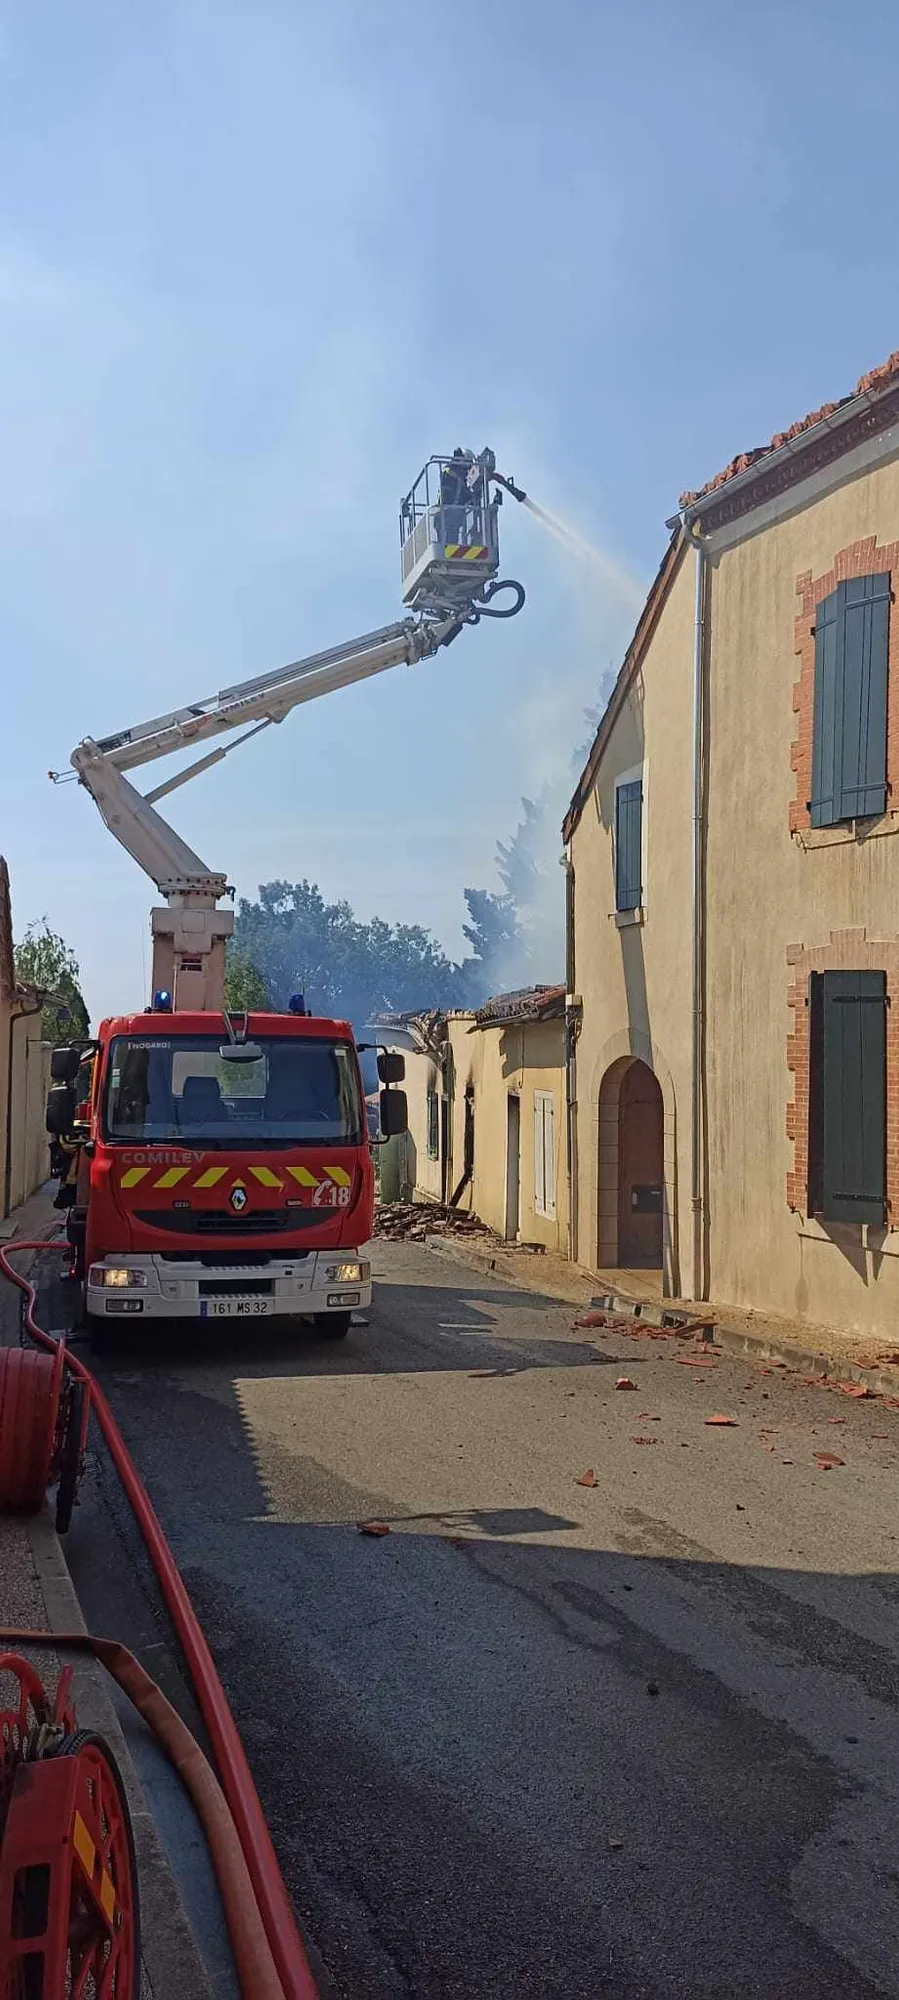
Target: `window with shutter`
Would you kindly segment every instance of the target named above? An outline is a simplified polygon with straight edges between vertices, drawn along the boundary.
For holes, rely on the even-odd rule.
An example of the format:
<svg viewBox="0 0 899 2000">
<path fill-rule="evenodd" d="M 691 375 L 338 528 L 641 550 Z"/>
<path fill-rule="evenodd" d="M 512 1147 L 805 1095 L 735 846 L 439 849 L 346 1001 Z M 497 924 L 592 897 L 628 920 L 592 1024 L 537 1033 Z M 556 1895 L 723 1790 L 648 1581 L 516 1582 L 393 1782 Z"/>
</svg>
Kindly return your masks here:
<svg viewBox="0 0 899 2000">
<path fill-rule="evenodd" d="M 615 894 L 616 910 L 622 912 L 639 908 L 642 901 L 642 810 L 643 796 L 642 777 L 617 783 L 615 797 Z"/>
<path fill-rule="evenodd" d="M 883 1225 L 886 1219 L 886 974 L 879 971 L 813 973 L 810 983 L 809 1169 L 808 1192 L 809 1211 L 828 1221 Z"/>
<path fill-rule="evenodd" d="M 890 586 L 889 571 L 844 582 L 818 605 L 815 615 L 815 673 L 813 727 L 811 823 L 815 828 L 884 812 L 886 801 L 886 737 Z"/>
<path fill-rule="evenodd" d="M 549 1219 L 555 1217 L 555 1179 L 554 1102 L 552 1093 L 537 1091 L 534 1097 L 535 1117 L 534 1190 L 534 1206 L 537 1213 Z"/>
</svg>

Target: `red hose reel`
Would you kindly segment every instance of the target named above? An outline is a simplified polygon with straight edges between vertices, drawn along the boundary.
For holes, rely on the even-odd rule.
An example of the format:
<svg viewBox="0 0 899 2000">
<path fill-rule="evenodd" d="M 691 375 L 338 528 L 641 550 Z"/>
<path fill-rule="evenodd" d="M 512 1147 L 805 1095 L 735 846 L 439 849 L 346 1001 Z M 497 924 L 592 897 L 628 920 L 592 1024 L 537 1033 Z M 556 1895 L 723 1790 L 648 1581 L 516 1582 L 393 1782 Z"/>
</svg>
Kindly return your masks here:
<svg viewBox="0 0 899 2000">
<path fill-rule="evenodd" d="M 43 1507 L 47 1486 L 57 1485 L 56 1532 L 65 1533 L 69 1526 L 84 1454 L 89 1416 L 89 1393 L 84 1384 L 65 1368 L 65 1343 L 60 1339 L 53 1354 L 22 1347 L 0 1349 L 0 1510 L 33 1515 Z"/>
<path fill-rule="evenodd" d="M 16 1653 L 0 1652 L 0 1687 L 16 1681 L 18 1692 L 11 1707 L 0 1709 L 0 1995 L 3 2000 L 138 2000 L 140 1981 L 138 1885 L 131 1822 L 121 1778 L 109 1748 L 100 1736 L 77 1729 L 70 1695 L 72 1668 L 63 1671 L 52 1703 L 32 1665 Z"/>
</svg>

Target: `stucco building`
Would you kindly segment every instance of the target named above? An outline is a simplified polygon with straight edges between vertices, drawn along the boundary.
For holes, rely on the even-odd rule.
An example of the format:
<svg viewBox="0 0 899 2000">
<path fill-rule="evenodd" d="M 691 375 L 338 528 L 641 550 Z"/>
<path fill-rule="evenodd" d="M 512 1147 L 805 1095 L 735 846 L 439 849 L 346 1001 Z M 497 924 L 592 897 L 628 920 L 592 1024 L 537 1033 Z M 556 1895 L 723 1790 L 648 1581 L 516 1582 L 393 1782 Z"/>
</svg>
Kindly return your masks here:
<svg viewBox="0 0 899 2000">
<path fill-rule="evenodd" d="M 734 1301 L 805 1319 L 892 1333 L 899 1310 L 899 847 L 899 354 L 840 402 L 813 413 L 682 500 L 669 543 L 566 818 L 573 1254 L 589 1266 L 656 1264 L 669 1293 Z"/>
</svg>

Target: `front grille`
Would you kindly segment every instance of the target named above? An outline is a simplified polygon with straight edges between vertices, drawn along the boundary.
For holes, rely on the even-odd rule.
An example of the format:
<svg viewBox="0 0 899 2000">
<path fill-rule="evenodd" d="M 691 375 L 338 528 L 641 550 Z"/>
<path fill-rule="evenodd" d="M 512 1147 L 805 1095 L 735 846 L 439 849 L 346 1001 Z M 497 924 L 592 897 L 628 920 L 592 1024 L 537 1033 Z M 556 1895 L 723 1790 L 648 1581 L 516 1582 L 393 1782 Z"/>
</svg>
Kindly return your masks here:
<svg viewBox="0 0 899 2000">
<path fill-rule="evenodd" d="M 238 1295 L 272 1295 L 275 1283 L 270 1279 L 210 1279 L 198 1281 L 198 1296 L 203 1297 Z"/>
<path fill-rule="evenodd" d="M 193 1249 L 183 1250 L 165 1250 L 157 1253 L 164 1264 L 198 1264 L 205 1268 L 217 1268 L 224 1265 L 228 1270 L 258 1269 L 269 1264 L 273 1253 L 265 1250 L 240 1254 L 224 1253 L 220 1251 L 203 1252 Z M 301 1263 L 307 1261 L 312 1253 L 292 1250 L 288 1252 L 292 1262 Z"/>
<path fill-rule="evenodd" d="M 322 1210 L 280 1209 L 254 1209 L 239 1215 L 230 1210 L 199 1209 L 191 1211 L 168 1209 L 135 1212 L 137 1219 L 151 1227 L 173 1233 L 195 1236 L 213 1235 L 242 1238 L 299 1230 L 320 1225 L 324 1218 Z"/>
</svg>

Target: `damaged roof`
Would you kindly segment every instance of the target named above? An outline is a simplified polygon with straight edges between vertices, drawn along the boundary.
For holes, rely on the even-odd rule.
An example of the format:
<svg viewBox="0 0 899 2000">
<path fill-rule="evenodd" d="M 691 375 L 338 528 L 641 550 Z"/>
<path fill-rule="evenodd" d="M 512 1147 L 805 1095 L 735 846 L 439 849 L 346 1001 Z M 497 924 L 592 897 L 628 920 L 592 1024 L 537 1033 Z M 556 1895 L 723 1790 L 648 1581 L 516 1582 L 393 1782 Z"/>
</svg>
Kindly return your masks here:
<svg viewBox="0 0 899 2000">
<path fill-rule="evenodd" d="M 476 1027 L 486 1027 L 522 1021 L 547 1021 L 563 1017 L 565 1004 L 565 985 L 537 985 L 492 997 L 473 1015 Z"/>
</svg>

